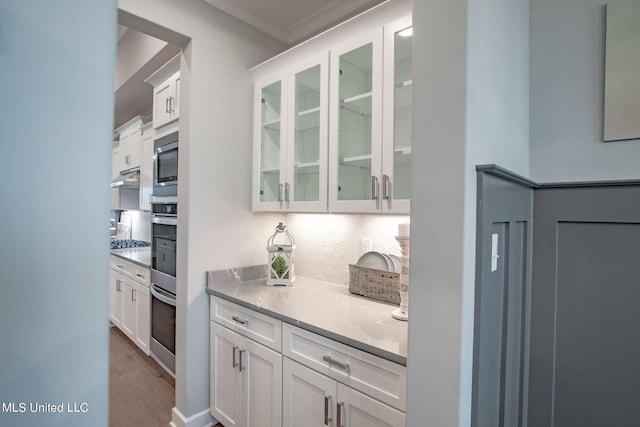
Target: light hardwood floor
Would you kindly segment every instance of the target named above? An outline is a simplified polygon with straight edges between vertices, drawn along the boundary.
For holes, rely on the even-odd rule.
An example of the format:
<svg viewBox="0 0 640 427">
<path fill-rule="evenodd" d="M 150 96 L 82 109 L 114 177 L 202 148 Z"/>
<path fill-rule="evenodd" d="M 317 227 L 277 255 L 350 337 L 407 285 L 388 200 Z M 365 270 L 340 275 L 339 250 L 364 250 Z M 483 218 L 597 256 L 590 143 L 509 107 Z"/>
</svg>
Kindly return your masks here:
<svg viewBox="0 0 640 427">
<path fill-rule="evenodd" d="M 110 329 L 109 394 L 109 427 L 168 427 L 171 420 L 171 411 L 175 404 L 175 380 L 159 365 L 150 357 L 146 355 L 117 328 L 113 327 Z M 219 423 L 212 427 L 225 427 Z"/>
</svg>

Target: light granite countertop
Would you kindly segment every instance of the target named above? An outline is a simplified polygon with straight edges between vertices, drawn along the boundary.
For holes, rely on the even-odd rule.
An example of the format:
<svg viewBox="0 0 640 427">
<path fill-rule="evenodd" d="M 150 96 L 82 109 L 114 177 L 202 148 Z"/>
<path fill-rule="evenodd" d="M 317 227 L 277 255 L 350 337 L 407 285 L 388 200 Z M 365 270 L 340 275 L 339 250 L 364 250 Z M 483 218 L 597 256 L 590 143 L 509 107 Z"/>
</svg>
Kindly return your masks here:
<svg viewBox="0 0 640 427">
<path fill-rule="evenodd" d="M 265 266 L 256 266 L 243 269 L 230 269 L 207 272 L 207 289 L 208 293 L 334 340 L 370 353 L 402 365 L 406 365 L 407 345 L 407 323 L 392 318 L 391 313 L 397 306 L 350 294 L 347 287 L 297 276 L 294 285 L 290 287 L 274 286 L 267 286 L 263 271 Z M 247 274 L 246 270 L 254 269 L 253 274 Z"/>
<path fill-rule="evenodd" d="M 137 248 L 113 249 L 110 251 L 111 255 L 114 255 L 124 259 L 135 263 L 143 267 L 147 268 L 151 267 L 151 247 L 139 247 Z"/>
</svg>

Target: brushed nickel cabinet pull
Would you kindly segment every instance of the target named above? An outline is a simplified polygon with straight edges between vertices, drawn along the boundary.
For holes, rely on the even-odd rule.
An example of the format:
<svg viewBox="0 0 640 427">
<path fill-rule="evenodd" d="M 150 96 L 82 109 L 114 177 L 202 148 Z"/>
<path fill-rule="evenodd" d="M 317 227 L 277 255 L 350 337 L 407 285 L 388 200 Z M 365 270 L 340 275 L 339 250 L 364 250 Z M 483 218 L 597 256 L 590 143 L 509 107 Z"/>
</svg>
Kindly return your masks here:
<svg viewBox="0 0 640 427">
<path fill-rule="evenodd" d="M 336 423 L 337 427 L 344 427 L 342 423 L 342 412 L 344 404 L 344 402 L 339 402 L 337 405 L 337 421 Z"/>
<path fill-rule="evenodd" d="M 383 175 L 382 192 L 382 198 L 385 199 L 389 199 L 390 197 L 390 187 L 391 181 L 389 176 L 385 174 Z"/>
<path fill-rule="evenodd" d="M 325 396 L 324 401 L 324 424 L 329 426 L 329 422 L 332 420 L 329 416 L 329 412 L 330 404 L 332 399 L 331 396 Z"/>
<path fill-rule="evenodd" d="M 379 196 L 378 191 L 379 187 L 378 183 L 378 179 L 376 176 L 372 176 L 371 179 L 371 195 L 372 193 L 371 199 L 374 200 L 378 200 Z"/>
<path fill-rule="evenodd" d="M 245 350 L 240 350 L 239 353 L 239 372 L 242 372 L 244 369 L 245 368 L 243 364 L 243 355 L 245 352 Z"/>
<path fill-rule="evenodd" d="M 132 302 L 136 302 L 137 298 L 136 300 L 136 294 L 137 290 L 136 289 L 132 289 L 131 294 L 131 300 Z"/>
<path fill-rule="evenodd" d="M 238 347 L 237 346 L 233 346 L 232 351 L 232 367 L 235 368 L 239 365 L 238 364 L 236 360 L 236 352 L 238 349 Z"/>
<path fill-rule="evenodd" d="M 285 183 L 285 189 L 284 196 L 287 207 L 289 206 L 290 198 L 290 185 L 287 181 L 287 183 Z"/>
</svg>

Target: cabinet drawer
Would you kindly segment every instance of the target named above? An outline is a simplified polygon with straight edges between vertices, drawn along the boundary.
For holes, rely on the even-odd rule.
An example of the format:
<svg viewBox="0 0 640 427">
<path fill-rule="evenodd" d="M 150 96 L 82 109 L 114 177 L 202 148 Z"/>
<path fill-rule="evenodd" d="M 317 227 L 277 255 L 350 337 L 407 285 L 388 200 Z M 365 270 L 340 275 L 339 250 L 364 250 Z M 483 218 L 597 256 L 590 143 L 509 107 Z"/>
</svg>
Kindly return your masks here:
<svg viewBox="0 0 640 427">
<path fill-rule="evenodd" d="M 149 287 L 150 281 L 150 269 L 141 266 L 132 262 L 126 260 L 122 258 L 112 255 L 110 264 L 112 269 L 121 273 L 128 277 L 129 277 L 146 286 Z"/>
<path fill-rule="evenodd" d="M 256 341 L 278 352 L 281 352 L 282 342 L 282 322 L 278 320 L 220 298 L 212 297 L 210 309 L 210 319 L 224 326 Z"/>
<path fill-rule="evenodd" d="M 283 355 L 311 368 L 393 407 L 405 412 L 406 402 L 406 367 L 310 332 L 288 324 L 283 324 Z"/>
</svg>

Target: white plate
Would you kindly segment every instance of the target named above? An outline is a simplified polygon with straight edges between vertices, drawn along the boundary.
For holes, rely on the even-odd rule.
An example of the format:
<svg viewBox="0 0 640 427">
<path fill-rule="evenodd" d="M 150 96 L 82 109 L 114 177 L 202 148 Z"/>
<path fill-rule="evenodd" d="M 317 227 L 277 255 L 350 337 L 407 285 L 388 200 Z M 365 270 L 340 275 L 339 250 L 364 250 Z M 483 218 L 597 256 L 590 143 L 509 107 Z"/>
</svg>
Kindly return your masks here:
<svg viewBox="0 0 640 427">
<path fill-rule="evenodd" d="M 391 254 L 387 255 L 391 258 L 394 268 L 394 270 L 391 270 L 397 273 L 401 273 L 402 263 L 401 259 L 397 256 L 393 254 Z"/>
<path fill-rule="evenodd" d="M 385 257 L 385 255 L 378 252 L 373 251 L 365 253 L 361 256 L 356 265 L 381 270 L 389 271 L 393 271 L 393 263 L 390 258 Z"/>
</svg>

